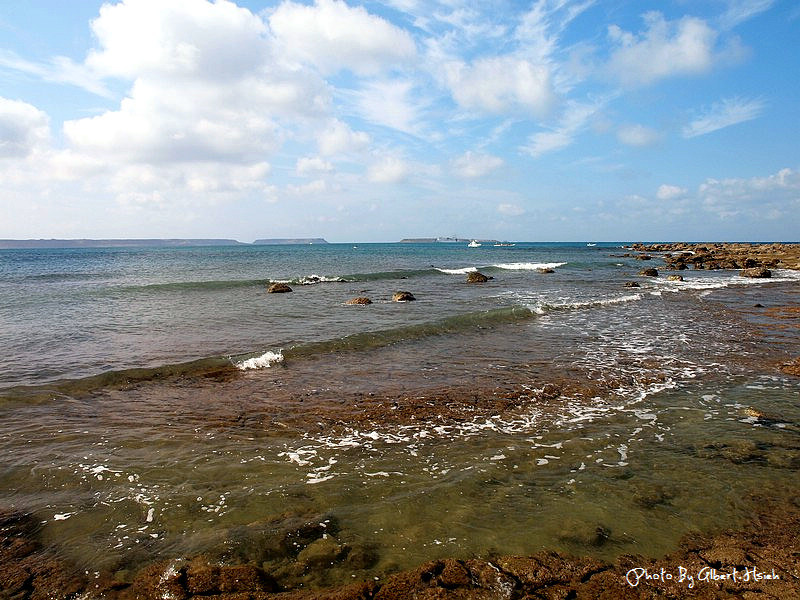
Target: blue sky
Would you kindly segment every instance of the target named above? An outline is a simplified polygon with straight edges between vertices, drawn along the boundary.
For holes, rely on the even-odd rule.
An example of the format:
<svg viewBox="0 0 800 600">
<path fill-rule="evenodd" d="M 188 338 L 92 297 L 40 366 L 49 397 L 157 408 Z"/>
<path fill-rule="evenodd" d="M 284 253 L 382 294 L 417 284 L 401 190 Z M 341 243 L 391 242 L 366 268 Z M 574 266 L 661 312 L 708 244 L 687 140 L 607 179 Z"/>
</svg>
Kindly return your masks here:
<svg viewBox="0 0 800 600">
<path fill-rule="evenodd" d="M 324 237 L 331 241 L 392 241 L 404 237 L 457 236 L 521 240 L 800 240 L 800 5 L 789 0 L 540 0 L 535 2 L 390 0 L 386 2 L 146 0 L 98 1 L 6 0 L 0 5 L 0 238 L 228 237 L 248 241 L 261 237 Z"/>
</svg>

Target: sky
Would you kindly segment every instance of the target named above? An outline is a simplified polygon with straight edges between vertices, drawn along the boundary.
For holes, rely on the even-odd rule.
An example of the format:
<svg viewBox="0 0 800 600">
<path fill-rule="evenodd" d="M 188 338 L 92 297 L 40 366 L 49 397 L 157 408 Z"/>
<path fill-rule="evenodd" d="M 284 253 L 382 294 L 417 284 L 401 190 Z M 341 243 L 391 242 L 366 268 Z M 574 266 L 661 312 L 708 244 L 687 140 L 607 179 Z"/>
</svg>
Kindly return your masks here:
<svg viewBox="0 0 800 600">
<path fill-rule="evenodd" d="M 526 241 L 800 240 L 800 5 L 794 0 L 540 0 L 528 2 L 456 0 L 318 1 L 194 0 L 4 0 L 0 5 L 0 238 L 234 238 L 324 237 L 329 241 L 395 241 L 405 237 L 451 236 Z"/>
</svg>

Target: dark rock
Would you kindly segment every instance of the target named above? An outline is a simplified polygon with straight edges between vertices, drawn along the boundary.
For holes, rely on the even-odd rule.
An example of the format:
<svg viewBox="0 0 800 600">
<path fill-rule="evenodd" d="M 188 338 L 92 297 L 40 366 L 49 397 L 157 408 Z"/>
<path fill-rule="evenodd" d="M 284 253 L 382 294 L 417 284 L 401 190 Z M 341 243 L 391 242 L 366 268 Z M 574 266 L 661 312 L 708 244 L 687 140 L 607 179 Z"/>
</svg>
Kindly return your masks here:
<svg viewBox="0 0 800 600">
<path fill-rule="evenodd" d="M 275 580 L 261 569 L 252 565 L 218 566 L 200 562 L 189 565 L 186 570 L 186 588 L 189 593 L 206 595 L 218 593 L 251 592 L 275 592 L 280 591 L 280 587 Z"/>
<path fill-rule="evenodd" d="M 368 305 L 373 303 L 368 297 L 356 297 L 345 302 L 345 304 L 350 305 Z"/>
<path fill-rule="evenodd" d="M 539 268 L 541 269 L 537 269 L 537 272 L 544 274 L 548 274 L 555 273 L 555 270 L 551 268 Z"/>
<path fill-rule="evenodd" d="M 285 293 L 293 291 L 291 287 L 286 284 L 282 283 L 272 283 L 268 288 L 267 293 Z"/>
<path fill-rule="evenodd" d="M 641 287 L 639 283 L 635 282 L 626 282 L 624 285 L 624 287 L 629 288 L 639 288 Z"/>
<path fill-rule="evenodd" d="M 394 293 L 392 300 L 395 302 L 401 302 L 414 301 L 417 299 L 410 292 L 404 291 L 399 291 Z"/>
<path fill-rule="evenodd" d="M 658 277 L 658 273 L 657 269 L 653 268 L 647 268 L 640 271 L 639 270 L 639 275 L 651 277 Z"/>
<path fill-rule="evenodd" d="M 651 260 L 652 257 L 651 256 L 646 254 L 641 254 L 643 255 L 639 255 L 635 256 L 636 261 L 637 260 L 641 260 L 646 261 Z"/>
<path fill-rule="evenodd" d="M 350 549 L 346 546 L 340 545 L 329 536 L 314 541 L 302 550 L 297 557 L 298 562 L 302 563 L 307 568 L 325 568 L 330 566 L 342 559 Z"/>
<path fill-rule="evenodd" d="M 744 269 L 739 273 L 741 277 L 758 278 L 769 278 L 773 275 L 770 270 L 764 267 L 758 267 L 754 268 Z"/>
<path fill-rule="evenodd" d="M 467 276 L 467 283 L 482 283 L 488 281 L 492 278 L 485 275 L 477 271 L 470 271 Z"/>
</svg>

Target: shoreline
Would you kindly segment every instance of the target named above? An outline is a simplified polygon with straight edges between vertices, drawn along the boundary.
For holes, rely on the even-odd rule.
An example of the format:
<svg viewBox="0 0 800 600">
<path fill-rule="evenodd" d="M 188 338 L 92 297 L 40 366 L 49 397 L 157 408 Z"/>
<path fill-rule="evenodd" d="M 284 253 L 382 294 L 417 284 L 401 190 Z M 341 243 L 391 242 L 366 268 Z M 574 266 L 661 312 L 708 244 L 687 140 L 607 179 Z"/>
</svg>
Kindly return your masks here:
<svg viewBox="0 0 800 600">
<path fill-rule="evenodd" d="M 747 499 L 753 517 L 745 528 L 709 533 L 692 533 L 683 537 L 675 550 L 657 559 L 625 554 L 612 562 L 544 550 L 528 556 L 500 555 L 466 559 L 446 558 L 425 562 L 418 567 L 347 585 L 310 590 L 283 588 L 270 573 L 255 564 L 220 564 L 201 555 L 190 559 L 166 560 L 142 568 L 129 583 L 116 579 L 113 573 L 76 573 L 53 553 L 42 548 L 36 538 L 37 525 L 28 515 L 0 510 L 0 585 L 8 598 L 78 597 L 117 600 L 207 598 L 217 600 L 399 600 L 411 598 L 463 599 L 540 598 L 621 598 L 625 599 L 666 598 L 792 598 L 800 587 L 800 558 L 796 540 L 800 538 L 800 503 L 797 499 L 798 490 L 783 490 L 772 495 L 762 492 Z M 321 549 L 308 566 L 320 568 L 332 556 Z M 598 543 L 602 543 L 604 532 L 596 531 Z"/>
</svg>

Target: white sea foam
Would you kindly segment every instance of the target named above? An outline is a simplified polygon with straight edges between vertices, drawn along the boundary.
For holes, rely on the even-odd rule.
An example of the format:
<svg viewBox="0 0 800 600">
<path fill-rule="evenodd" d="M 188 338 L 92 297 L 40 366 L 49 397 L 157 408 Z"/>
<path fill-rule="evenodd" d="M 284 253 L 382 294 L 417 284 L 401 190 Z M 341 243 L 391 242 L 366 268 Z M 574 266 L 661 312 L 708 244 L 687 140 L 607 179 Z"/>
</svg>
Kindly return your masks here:
<svg viewBox="0 0 800 600">
<path fill-rule="evenodd" d="M 567 262 L 554 262 L 552 263 L 505 263 L 493 265 L 494 267 L 509 270 L 529 270 L 552 269 L 563 266 Z"/>
<path fill-rule="evenodd" d="M 472 267 L 468 267 L 457 269 L 453 269 L 435 268 L 440 272 L 448 274 L 465 274 L 479 270 L 474 266 Z"/>
<path fill-rule="evenodd" d="M 257 357 L 255 357 L 236 363 L 236 367 L 241 370 L 261 369 L 270 367 L 274 364 L 283 362 L 284 358 L 280 351 L 276 352 L 268 351 L 267 352 Z"/>
</svg>

